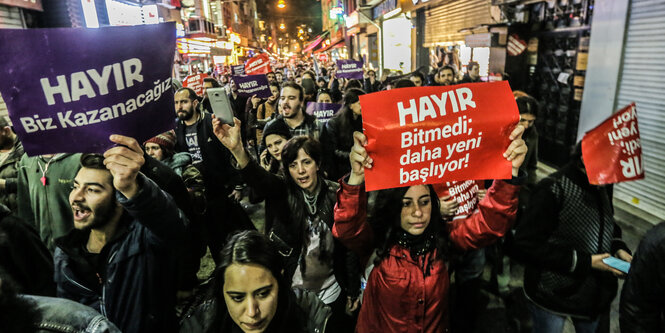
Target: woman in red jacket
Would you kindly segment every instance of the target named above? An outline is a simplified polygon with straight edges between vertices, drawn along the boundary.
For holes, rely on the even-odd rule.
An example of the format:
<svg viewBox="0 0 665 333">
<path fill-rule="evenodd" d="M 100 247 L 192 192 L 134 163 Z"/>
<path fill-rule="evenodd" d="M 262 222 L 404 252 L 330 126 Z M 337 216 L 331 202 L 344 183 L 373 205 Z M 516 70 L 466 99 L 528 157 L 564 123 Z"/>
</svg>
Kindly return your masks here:
<svg viewBox="0 0 665 333">
<path fill-rule="evenodd" d="M 341 183 L 335 210 L 335 221 L 332 233 L 346 246 L 358 254 L 364 263 L 372 262 L 374 266 L 368 278 L 356 330 L 360 333 L 373 332 L 449 332 L 448 302 L 449 277 L 446 264 L 453 249 L 462 250 L 473 249 L 485 246 L 505 234 L 514 220 L 517 207 L 518 182 L 525 179 L 525 175 L 518 176 L 527 148 L 522 138 L 523 126 L 519 126 L 510 135 L 511 143 L 504 155 L 512 164 L 513 179 L 506 181 L 496 180 L 476 213 L 454 224 L 445 224 L 441 222 L 438 197 L 430 185 L 420 185 L 391 189 L 380 192 L 377 198 L 373 216 L 367 221 L 367 200 L 364 188 L 364 167 L 371 168 L 373 161 L 365 149 L 366 138 L 362 133 L 354 132 L 354 145 L 350 153 L 351 175 Z"/>
</svg>

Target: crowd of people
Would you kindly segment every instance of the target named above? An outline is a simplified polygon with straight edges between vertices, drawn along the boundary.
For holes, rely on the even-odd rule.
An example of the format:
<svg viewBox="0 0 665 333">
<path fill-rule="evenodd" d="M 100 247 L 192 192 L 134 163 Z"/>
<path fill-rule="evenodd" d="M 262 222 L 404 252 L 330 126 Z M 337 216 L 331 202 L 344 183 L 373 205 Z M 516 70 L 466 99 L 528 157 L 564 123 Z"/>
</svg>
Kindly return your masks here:
<svg viewBox="0 0 665 333">
<path fill-rule="evenodd" d="M 521 118 L 507 138 L 511 141 L 503 156 L 512 164 L 512 179 L 479 181 L 475 208 L 464 213 L 452 192 L 456 184 L 418 185 L 366 193 L 364 171 L 374 165 L 363 129 L 361 96 L 383 90 L 480 82 L 478 63 L 470 63 L 464 76 L 454 66 L 444 65 L 429 72 L 395 73 L 366 69 L 363 81 L 337 78 L 334 63 L 316 66 L 306 61 L 299 66 L 267 73 L 271 97 L 242 96 L 230 74 L 204 79 L 204 88 L 226 87 L 233 108 L 235 124 L 225 124 L 213 115 L 208 96 L 174 83 L 174 129 L 143 142 L 117 134 L 108 139 L 116 145 L 102 154 L 59 154 L 27 157 L 7 118 L 0 118 L 0 332 L 203 332 L 474 332 L 478 323 L 478 295 L 485 263 L 492 263 L 494 290 L 502 296 L 509 292 L 511 259 L 525 264 L 524 288 L 534 333 L 562 332 L 566 319 L 571 318 L 577 332 L 606 332 L 610 304 L 618 292 L 617 279 L 627 276 L 602 261 L 611 256 L 634 263 L 622 293 L 621 325 L 624 332 L 655 332 L 663 330 L 662 268 L 658 255 L 664 253 L 662 225 L 647 236 L 634 260 L 613 217 L 612 187 L 589 185 L 579 145 L 571 154 L 571 163 L 540 181 L 536 177 L 538 134 L 534 125 L 539 107 L 537 100 L 522 91 L 513 92 Z M 308 102 L 343 104 L 339 112 L 325 123 L 304 111 Z M 264 203 L 265 221 L 257 224 L 240 202 L 246 197 L 251 203 Z M 209 279 L 198 280 L 201 259 L 209 250 L 216 267 Z"/>
</svg>

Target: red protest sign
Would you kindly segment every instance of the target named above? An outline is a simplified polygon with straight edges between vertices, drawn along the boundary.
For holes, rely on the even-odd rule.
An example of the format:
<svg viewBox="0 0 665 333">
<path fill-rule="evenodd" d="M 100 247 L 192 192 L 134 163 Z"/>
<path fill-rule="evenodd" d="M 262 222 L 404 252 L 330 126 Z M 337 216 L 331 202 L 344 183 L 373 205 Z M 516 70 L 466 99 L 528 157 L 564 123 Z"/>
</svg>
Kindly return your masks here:
<svg viewBox="0 0 665 333">
<path fill-rule="evenodd" d="M 479 203 L 478 192 L 484 189 L 484 181 L 480 180 L 468 180 L 463 182 L 449 182 L 433 184 L 434 189 L 440 199 L 450 196 L 450 198 L 456 200 L 459 205 L 452 220 L 468 218 L 476 209 Z"/>
<path fill-rule="evenodd" d="M 191 75 L 187 76 L 183 82 L 183 86 L 186 87 L 193 89 L 195 91 L 197 95 L 202 96 L 203 94 L 203 84 L 204 78 L 208 78 L 208 75 L 204 73 L 200 73 L 200 74 Z"/>
<path fill-rule="evenodd" d="M 262 74 L 266 74 L 272 71 L 270 64 L 270 60 L 268 54 L 262 53 L 248 60 L 245 65 L 245 74 L 248 75 Z"/>
<path fill-rule="evenodd" d="M 589 182 L 596 185 L 615 183 L 645 178 L 642 162 L 642 154 L 635 102 L 614 114 L 598 126 L 585 134 L 582 140 L 582 149 L 583 159 Z"/>
<path fill-rule="evenodd" d="M 374 160 L 373 168 L 365 170 L 366 186 L 368 191 L 405 186 L 480 179 L 511 179 L 511 163 L 502 156 L 510 143 L 508 136 L 520 119 L 514 97 L 508 83 L 504 82 L 478 83 L 441 87 L 421 87 L 394 89 L 360 96 L 363 118 L 364 132 L 368 139 L 367 150 Z"/>
</svg>

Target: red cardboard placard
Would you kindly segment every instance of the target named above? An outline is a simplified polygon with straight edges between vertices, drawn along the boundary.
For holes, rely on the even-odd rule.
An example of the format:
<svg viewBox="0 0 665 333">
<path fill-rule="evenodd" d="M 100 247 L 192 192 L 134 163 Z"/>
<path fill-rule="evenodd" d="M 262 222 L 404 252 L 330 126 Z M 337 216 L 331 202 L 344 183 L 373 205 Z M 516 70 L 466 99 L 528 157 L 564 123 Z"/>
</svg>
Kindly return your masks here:
<svg viewBox="0 0 665 333">
<path fill-rule="evenodd" d="M 478 192 L 484 189 L 484 180 L 466 180 L 468 181 L 456 182 L 449 182 L 433 184 L 434 189 L 440 199 L 449 196 L 455 199 L 459 205 L 452 220 L 460 219 L 464 219 L 473 214 L 478 206 L 479 201 L 478 196 Z"/>
<path fill-rule="evenodd" d="M 509 135 L 520 119 L 516 103 L 508 83 L 504 82 L 476 83 L 451 86 L 401 88 L 360 96 L 363 118 L 364 132 L 368 139 L 367 151 L 374 160 L 373 168 L 365 170 L 367 191 L 404 186 L 483 179 L 511 179 L 512 164 L 503 157 L 503 153 L 510 144 Z"/>
<path fill-rule="evenodd" d="M 270 60 L 268 54 L 262 53 L 248 60 L 245 65 L 245 74 L 248 75 L 262 74 L 266 74 L 272 71 L 270 64 Z"/>
<path fill-rule="evenodd" d="M 196 93 L 197 95 L 202 96 L 203 94 L 203 84 L 204 78 L 208 78 L 208 75 L 204 73 L 199 73 L 201 74 L 190 75 L 185 78 L 183 82 L 183 86 L 186 87 L 193 89 Z"/>
<path fill-rule="evenodd" d="M 639 130 L 635 103 L 632 103 L 614 114 L 598 126 L 585 134 L 582 140 L 582 151 L 585 168 L 590 183 L 596 185 L 608 184 L 641 179 L 645 177 L 644 169 L 642 163 L 642 154 Z"/>
</svg>

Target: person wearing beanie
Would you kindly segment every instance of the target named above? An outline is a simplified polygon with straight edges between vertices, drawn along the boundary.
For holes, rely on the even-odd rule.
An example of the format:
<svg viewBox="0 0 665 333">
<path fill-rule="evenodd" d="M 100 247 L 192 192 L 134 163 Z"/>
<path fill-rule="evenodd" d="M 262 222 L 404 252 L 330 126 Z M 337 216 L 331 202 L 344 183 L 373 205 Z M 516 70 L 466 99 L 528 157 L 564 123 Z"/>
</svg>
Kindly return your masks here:
<svg viewBox="0 0 665 333">
<path fill-rule="evenodd" d="M 366 94 L 363 90 L 356 88 L 350 88 L 345 93 L 343 97 L 343 106 L 339 112 L 325 124 L 321 140 L 324 147 L 330 147 L 333 149 L 327 149 L 324 155 L 324 170 L 326 171 L 328 179 L 337 180 L 350 171 L 348 159 L 350 150 L 353 145 L 353 131 L 362 131 L 362 122 L 361 109 L 358 96 Z"/>
<path fill-rule="evenodd" d="M 284 168 L 281 165 L 281 153 L 283 147 L 292 136 L 289 127 L 283 122 L 272 122 L 265 127 L 262 138 L 262 145 L 267 148 L 260 154 L 260 163 L 263 168 L 275 174 L 279 174 L 283 175 Z"/>
</svg>

